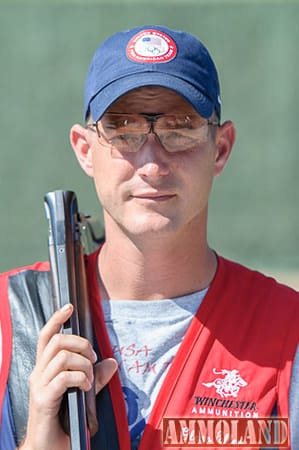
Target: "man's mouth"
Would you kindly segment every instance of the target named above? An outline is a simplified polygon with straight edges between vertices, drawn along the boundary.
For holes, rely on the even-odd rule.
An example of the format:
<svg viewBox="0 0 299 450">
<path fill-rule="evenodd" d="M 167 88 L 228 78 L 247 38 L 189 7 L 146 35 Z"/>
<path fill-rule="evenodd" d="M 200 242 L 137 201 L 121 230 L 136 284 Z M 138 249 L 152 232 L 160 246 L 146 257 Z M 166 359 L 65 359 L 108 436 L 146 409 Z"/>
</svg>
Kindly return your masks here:
<svg viewBox="0 0 299 450">
<path fill-rule="evenodd" d="M 175 197 L 177 195 L 176 194 L 169 192 L 144 192 L 140 193 L 131 195 L 132 198 L 136 199 L 152 201 L 157 201 L 155 202 L 162 201 L 166 201 L 171 199 Z"/>
</svg>

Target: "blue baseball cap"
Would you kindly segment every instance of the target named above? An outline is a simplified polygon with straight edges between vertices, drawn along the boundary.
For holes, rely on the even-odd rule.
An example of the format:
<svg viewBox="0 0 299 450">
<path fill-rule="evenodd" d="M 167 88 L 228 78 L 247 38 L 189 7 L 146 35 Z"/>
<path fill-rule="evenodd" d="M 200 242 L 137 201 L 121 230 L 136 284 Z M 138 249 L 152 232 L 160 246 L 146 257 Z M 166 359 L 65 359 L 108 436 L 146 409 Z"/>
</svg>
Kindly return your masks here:
<svg viewBox="0 0 299 450">
<path fill-rule="evenodd" d="M 114 34 L 102 43 L 96 50 L 91 62 L 86 79 L 84 105 L 84 121 L 90 113 L 94 121 L 99 120 L 108 108 L 120 97 L 130 91 L 139 87 L 150 86 L 159 86 L 171 89 L 185 98 L 202 117 L 209 118 L 215 110 L 220 120 L 221 107 L 219 82 L 216 67 L 206 47 L 194 35 L 178 30 L 173 30 L 163 26 L 143 26 Z"/>
</svg>

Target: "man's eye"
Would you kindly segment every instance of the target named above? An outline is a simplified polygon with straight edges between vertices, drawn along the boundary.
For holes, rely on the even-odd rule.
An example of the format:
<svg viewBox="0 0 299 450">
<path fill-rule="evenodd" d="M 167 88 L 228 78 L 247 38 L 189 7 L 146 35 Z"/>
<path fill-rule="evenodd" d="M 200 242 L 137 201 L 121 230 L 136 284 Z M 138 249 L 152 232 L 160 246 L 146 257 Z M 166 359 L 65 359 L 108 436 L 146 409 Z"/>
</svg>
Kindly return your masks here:
<svg viewBox="0 0 299 450">
<path fill-rule="evenodd" d="M 186 129 L 192 129 L 195 127 L 196 123 L 195 122 L 197 121 L 192 120 L 189 116 L 175 117 L 169 117 L 163 116 L 159 123 L 159 128 L 164 129 L 171 129 L 175 130 Z"/>
<path fill-rule="evenodd" d="M 110 129 L 117 129 L 122 128 L 127 126 L 127 120 L 119 120 L 121 121 L 105 123 L 105 128 Z"/>
</svg>

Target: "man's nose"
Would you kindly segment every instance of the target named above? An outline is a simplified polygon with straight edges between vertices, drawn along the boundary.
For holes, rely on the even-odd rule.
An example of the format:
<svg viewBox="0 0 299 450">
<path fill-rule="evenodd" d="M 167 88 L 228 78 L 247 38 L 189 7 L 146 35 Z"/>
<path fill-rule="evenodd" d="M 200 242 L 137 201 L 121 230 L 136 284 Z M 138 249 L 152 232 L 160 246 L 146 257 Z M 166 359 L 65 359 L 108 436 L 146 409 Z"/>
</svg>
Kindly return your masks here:
<svg viewBox="0 0 299 450">
<path fill-rule="evenodd" d="M 169 156 L 159 141 L 158 137 L 151 130 L 147 136 L 147 138 L 141 149 L 136 153 L 135 163 L 137 167 L 136 169 L 139 175 L 145 178 L 157 178 L 165 176 L 169 174 Z"/>
</svg>

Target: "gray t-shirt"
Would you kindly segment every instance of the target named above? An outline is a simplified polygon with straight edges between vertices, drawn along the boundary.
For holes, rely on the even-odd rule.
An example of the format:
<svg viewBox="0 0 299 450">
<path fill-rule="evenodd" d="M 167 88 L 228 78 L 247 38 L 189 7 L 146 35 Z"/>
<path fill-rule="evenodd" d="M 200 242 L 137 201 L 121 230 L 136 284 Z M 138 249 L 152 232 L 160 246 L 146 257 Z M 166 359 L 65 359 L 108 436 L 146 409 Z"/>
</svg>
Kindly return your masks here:
<svg viewBox="0 0 299 450">
<path fill-rule="evenodd" d="M 104 316 L 114 355 L 119 364 L 119 374 L 126 403 L 128 420 L 132 444 L 132 449 L 136 448 L 148 417 L 166 374 L 191 321 L 206 293 L 207 289 L 196 293 L 175 299 L 167 299 L 156 301 L 134 301 L 130 300 L 112 301 L 102 301 Z"/>
</svg>

